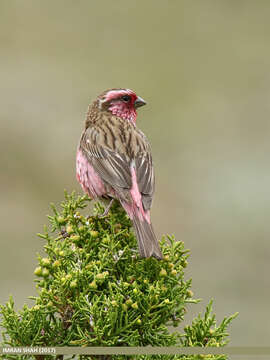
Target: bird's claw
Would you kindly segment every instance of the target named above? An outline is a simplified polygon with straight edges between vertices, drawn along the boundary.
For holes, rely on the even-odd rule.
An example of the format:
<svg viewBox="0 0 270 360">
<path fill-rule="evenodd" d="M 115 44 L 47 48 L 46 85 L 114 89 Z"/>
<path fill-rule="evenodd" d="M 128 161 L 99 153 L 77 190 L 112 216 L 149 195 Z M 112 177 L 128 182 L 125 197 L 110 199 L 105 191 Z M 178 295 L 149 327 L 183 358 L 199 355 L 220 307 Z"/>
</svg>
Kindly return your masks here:
<svg viewBox="0 0 270 360">
<path fill-rule="evenodd" d="M 103 213 L 98 215 L 99 218 L 103 218 L 103 217 L 107 216 L 110 209 L 114 200 L 115 199 L 111 199 L 110 203 L 108 205 L 104 211 Z"/>
</svg>

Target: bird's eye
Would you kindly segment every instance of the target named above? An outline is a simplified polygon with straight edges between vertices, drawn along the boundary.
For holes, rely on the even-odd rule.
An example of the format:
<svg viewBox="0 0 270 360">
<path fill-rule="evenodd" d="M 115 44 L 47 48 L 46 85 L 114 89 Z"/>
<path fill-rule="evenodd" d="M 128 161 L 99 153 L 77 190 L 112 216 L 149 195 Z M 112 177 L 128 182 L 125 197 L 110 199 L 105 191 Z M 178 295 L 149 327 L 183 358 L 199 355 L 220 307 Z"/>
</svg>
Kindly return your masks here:
<svg viewBox="0 0 270 360">
<path fill-rule="evenodd" d="M 124 95 L 123 97 L 122 95 L 122 100 L 125 102 L 129 102 L 131 98 L 129 95 Z"/>
</svg>

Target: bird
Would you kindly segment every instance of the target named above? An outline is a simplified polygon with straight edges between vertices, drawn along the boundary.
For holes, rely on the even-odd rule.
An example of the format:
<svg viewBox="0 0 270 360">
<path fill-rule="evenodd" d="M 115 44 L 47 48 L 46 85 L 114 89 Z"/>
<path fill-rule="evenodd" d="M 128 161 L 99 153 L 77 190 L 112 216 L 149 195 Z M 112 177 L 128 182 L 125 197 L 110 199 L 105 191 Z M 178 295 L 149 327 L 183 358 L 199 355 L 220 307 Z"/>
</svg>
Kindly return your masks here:
<svg viewBox="0 0 270 360">
<path fill-rule="evenodd" d="M 150 145 L 145 135 L 136 125 L 137 109 L 147 103 L 133 91 L 129 89 L 120 88 L 107 90 L 98 96 L 88 107 L 84 128 L 82 132 L 77 150 L 76 161 L 76 177 L 82 188 L 92 199 L 106 199 L 110 201 L 103 215 L 107 214 L 114 200 L 118 200 L 131 220 L 135 231 L 140 257 L 145 258 L 154 257 L 160 261 L 163 256 L 150 219 L 150 213 L 155 187 L 155 177 Z"/>
</svg>

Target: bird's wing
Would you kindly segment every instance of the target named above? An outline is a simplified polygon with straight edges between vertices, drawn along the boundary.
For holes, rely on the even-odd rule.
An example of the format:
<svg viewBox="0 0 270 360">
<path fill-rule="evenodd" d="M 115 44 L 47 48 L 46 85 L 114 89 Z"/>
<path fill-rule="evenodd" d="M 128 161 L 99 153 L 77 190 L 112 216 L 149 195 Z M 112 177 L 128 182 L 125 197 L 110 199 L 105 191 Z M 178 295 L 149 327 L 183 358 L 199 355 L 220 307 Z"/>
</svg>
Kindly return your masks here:
<svg viewBox="0 0 270 360">
<path fill-rule="evenodd" d="M 154 190 L 154 174 L 151 155 L 150 148 L 145 136 L 139 131 L 133 134 L 134 138 L 132 142 L 128 144 L 123 137 L 118 137 L 117 142 L 115 146 L 108 146 L 108 141 L 104 143 L 104 135 L 99 128 L 93 127 L 89 127 L 84 133 L 81 139 L 80 146 L 84 153 L 95 170 L 104 181 L 115 189 L 120 196 L 132 187 L 131 165 L 135 167 L 138 188 L 142 196 L 143 205 L 145 210 L 150 209 Z M 129 147 L 127 149 L 127 143 Z"/>
<path fill-rule="evenodd" d="M 143 205 L 145 210 L 149 210 L 151 208 L 154 192 L 155 183 L 154 170 L 152 161 L 152 157 L 150 152 L 142 155 L 135 158 L 135 166 L 138 185 L 139 191 L 141 192 Z"/>
</svg>

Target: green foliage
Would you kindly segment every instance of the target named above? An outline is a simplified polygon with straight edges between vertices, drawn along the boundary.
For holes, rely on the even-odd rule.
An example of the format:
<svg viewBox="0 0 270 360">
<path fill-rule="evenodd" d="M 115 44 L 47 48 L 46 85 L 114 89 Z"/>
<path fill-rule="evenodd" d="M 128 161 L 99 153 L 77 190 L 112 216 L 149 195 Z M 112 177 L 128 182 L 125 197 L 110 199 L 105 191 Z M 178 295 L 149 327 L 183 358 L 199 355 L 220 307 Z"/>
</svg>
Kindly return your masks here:
<svg viewBox="0 0 270 360">
<path fill-rule="evenodd" d="M 204 317 L 199 316 L 190 326 L 185 326 L 183 334 L 169 332 L 167 325 L 178 326 L 183 321 L 187 303 L 197 303 L 190 288 L 191 280 L 184 280 L 184 270 L 187 265 L 188 251 L 184 249 L 184 244 L 169 236 L 160 241 L 165 260 L 159 261 L 153 258 L 141 259 L 138 254 L 136 239 L 131 228 L 131 222 L 121 207 L 116 202 L 106 217 L 100 217 L 104 209 L 100 204 L 96 203 L 93 215 L 86 217 L 81 214 L 81 210 L 87 206 L 90 198 L 66 194 L 59 212 L 53 204 L 53 216 L 49 216 L 50 228 L 45 227 L 44 234 L 38 234 L 45 242 L 46 257 L 38 256 L 38 266 L 35 270 L 38 296 L 32 297 L 34 304 L 31 308 L 26 305 L 19 311 L 15 312 L 13 299 L 1 307 L 3 334 L 3 345 L 16 346 L 169 346 L 225 346 L 227 334 L 225 330 L 235 315 L 224 319 L 220 326 L 216 327 L 215 316 L 211 314 L 212 301 L 207 307 Z M 154 359 L 198 359 L 203 357 L 189 356 L 147 356 Z M 24 359 L 28 356 L 10 356 L 5 359 Z M 225 357 L 215 355 L 214 359 L 225 359 Z M 113 356 L 109 358 L 122 358 L 119 356 Z M 90 358 L 81 355 L 81 359 Z M 146 356 L 141 356 L 140 359 L 146 359 Z M 46 356 L 49 360 L 54 357 Z"/>
<path fill-rule="evenodd" d="M 226 330 L 231 321 L 237 316 L 237 313 L 229 317 L 225 317 L 222 322 L 217 328 L 215 316 L 212 312 L 212 305 L 213 301 L 211 300 L 207 307 L 203 318 L 199 313 L 198 317 L 193 320 L 191 325 L 184 328 L 185 333 L 182 336 L 182 345 L 185 346 L 214 346 L 218 347 L 226 345 L 229 341 L 225 338 L 229 335 Z"/>
</svg>

